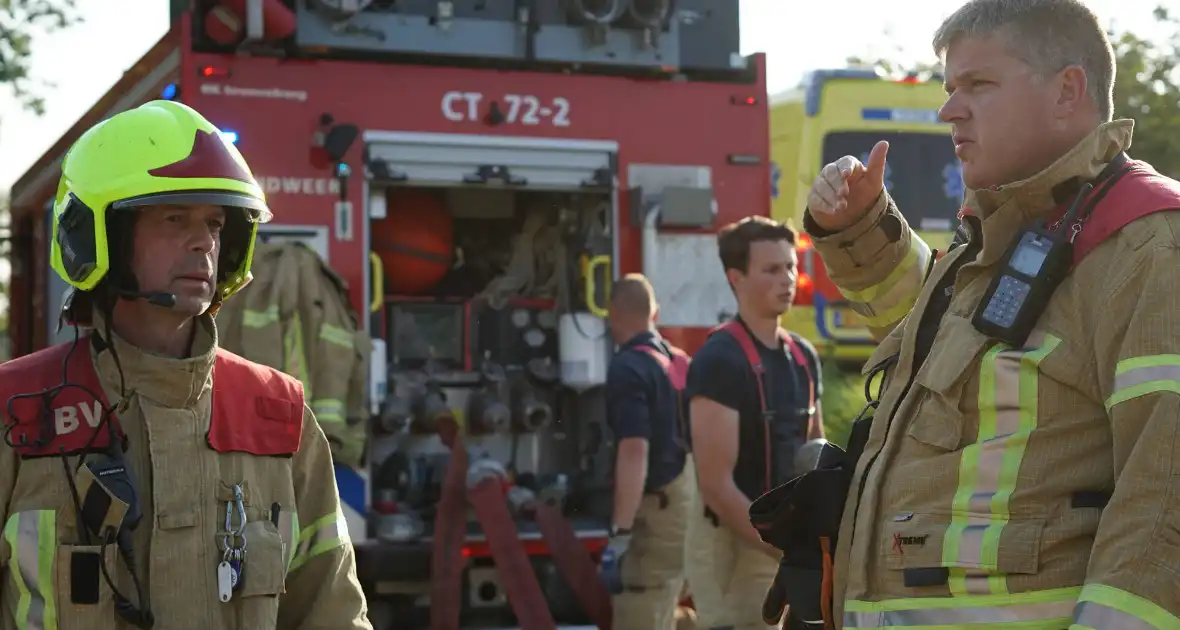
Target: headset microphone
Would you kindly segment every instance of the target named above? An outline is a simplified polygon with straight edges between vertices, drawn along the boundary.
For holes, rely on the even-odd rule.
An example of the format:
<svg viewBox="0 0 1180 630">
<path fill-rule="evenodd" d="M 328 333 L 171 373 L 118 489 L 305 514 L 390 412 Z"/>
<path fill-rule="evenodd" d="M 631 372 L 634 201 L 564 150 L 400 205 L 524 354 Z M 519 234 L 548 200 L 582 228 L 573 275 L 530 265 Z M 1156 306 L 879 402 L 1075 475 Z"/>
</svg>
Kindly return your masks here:
<svg viewBox="0 0 1180 630">
<path fill-rule="evenodd" d="M 154 291 L 149 292 L 121 291 L 118 297 L 128 300 L 133 300 L 144 299 L 150 304 L 164 308 L 171 308 L 175 307 L 177 300 L 176 295 L 170 293 Z"/>
</svg>

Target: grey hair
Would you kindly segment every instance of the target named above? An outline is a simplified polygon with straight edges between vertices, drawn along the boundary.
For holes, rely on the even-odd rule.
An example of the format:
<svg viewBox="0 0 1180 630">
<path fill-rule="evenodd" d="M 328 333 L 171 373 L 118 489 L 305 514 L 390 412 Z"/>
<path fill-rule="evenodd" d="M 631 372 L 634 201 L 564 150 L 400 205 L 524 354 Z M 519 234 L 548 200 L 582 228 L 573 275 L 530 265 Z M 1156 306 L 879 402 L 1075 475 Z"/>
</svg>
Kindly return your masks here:
<svg viewBox="0 0 1180 630">
<path fill-rule="evenodd" d="M 1004 37 L 1012 53 L 1031 67 L 1036 75 L 1044 79 L 1071 65 L 1080 66 L 1086 74 L 1088 94 L 1096 105 L 1102 120 L 1109 121 L 1113 116 L 1113 92 L 1115 73 L 1115 55 L 1111 44 L 1097 16 L 1079 0 L 970 0 L 945 20 L 935 33 L 932 44 L 936 55 L 943 57 L 950 46 L 962 36 L 979 37 L 998 35 Z"/>
</svg>

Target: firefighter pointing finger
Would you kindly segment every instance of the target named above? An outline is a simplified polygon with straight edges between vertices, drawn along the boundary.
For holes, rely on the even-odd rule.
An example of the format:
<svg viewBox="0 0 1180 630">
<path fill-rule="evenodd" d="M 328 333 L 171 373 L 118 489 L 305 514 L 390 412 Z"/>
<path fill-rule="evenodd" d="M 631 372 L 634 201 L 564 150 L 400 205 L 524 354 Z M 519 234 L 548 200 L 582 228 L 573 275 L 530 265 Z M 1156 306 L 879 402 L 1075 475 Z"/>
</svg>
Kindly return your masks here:
<svg viewBox="0 0 1180 630">
<path fill-rule="evenodd" d="M 957 238 L 944 257 L 932 256 L 882 186 L 883 145 L 865 165 L 848 157 L 826 167 L 812 189 L 805 224 L 835 284 L 882 340 L 866 367 L 883 380 L 882 391 L 852 432 L 847 452 L 827 449 L 815 470 L 775 489 L 751 505 L 750 518 L 764 539 L 784 551 L 784 562 L 769 597 L 817 618 L 816 628 L 1080 628 L 1104 630 L 1180 628 L 1179 547 L 1180 513 L 1173 501 L 1180 487 L 1174 464 L 1180 457 L 1180 314 L 1176 301 L 1180 247 L 1180 184 L 1123 153 L 1131 146 L 1133 121 L 1112 119 L 1114 56 L 1101 21 L 1077 0 L 971 0 L 944 21 L 934 37 L 934 49 L 945 58 L 947 100 L 939 115 L 950 125 L 968 193 Z"/>
<path fill-rule="evenodd" d="M 0 401 L 6 402 L 0 451 L 0 566 L 6 566 L 0 586 L 0 629 L 224 628 L 229 629 L 308 628 L 368 629 L 365 601 L 355 575 L 353 553 L 337 495 L 328 443 L 305 403 L 299 382 L 219 349 L 213 312 L 248 282 L 257 225 L 272 217 L 263 195 L 238 151 L 200 114 L 180 103 L 157 101 L 111 117 L 83 134 L 65 157 L 54 212 L 53 269 L 74 288 L 65 316 L 88 331 L 70 342 L 0 365 Z"/>
</svg>

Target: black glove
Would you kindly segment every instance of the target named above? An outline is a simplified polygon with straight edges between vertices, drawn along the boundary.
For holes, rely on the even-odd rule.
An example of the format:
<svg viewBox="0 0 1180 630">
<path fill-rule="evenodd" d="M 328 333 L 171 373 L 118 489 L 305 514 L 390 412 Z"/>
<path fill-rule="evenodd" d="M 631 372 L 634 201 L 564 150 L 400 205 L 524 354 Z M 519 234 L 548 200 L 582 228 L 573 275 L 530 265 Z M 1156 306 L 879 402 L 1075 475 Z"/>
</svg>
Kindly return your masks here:
<svg viewBox="0 0 1180 630">
<path fill-rule="evenodd" d="M 830 552 L 834 550 L 850 479 L 842 450 L 828 444 L 825 449 L 834 449 L 820 456 L 819 468 L 795 478 L 763 495 L 753 502 L 749 510 L 750 519 L 762 540 L 783 552 L 778 571 L 764 601 L 762 615 L 767 624 L 776 625 L 789 605 L 787 629 L 823 628 L 822 599 L 823 577 L 823 550 L 821 539 L 827 538 Z"/>
<path fill-rule="evenodd" d="M 818 570 L 794 568 L 781 564 L 779 570 L 765 597 L 762 610 L 763 621 L 768 625 L 777 626 L 786 611 L 787 619 L 783 626 L 784 630 L 822 630 L 824 623 L 821 605 L 822 597 L 822 571 Z M 788 609 L 788 597 L 793 600 Z"/>
</svg>

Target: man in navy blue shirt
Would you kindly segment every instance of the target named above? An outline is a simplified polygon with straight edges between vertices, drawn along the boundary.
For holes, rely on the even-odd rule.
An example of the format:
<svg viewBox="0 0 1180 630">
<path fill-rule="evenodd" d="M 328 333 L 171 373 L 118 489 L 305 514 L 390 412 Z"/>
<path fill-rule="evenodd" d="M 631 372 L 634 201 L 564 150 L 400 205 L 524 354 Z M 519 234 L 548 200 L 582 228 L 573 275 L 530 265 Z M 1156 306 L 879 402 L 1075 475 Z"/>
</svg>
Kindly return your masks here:
<svg viewBox="0 0 1180 630">
<path fill-rule="evenodd" d="M 738 317 L 712 334 L 693 358 L 685 394 L 690 401 L 691 435 L 701 502 L 689 517 L 688 573 L 701 629 L 751 630 L 770 627 L 762 620 L 762 601 L 778 570 L 781 553 L 763 542 L 747 516 L 752 500 L 794 476 L 798 449 L 809 440 L 822 438 L 820 366 L 817 352 L 804 338 L 780 330 L 779 320 L 793 302 L 798 272 L 794 230 L 764 217 L 751 217 L 722 228 L 717 237 L 722 267 L 737 299 Z"/>
<path fill-rule="evenodd" d="M 680 394 L 688 368 L 688 357 L 661 338 L 655 330 L 657 306 L 651 285 L 641 274 L 630 274 L 617 281 L 612 289 L 609 321 L 613 339 L 620 348 L 609 366 L 606 387 L 608 421 L 617 445 L 614 481 L 614 504 L 610 543 L 604 555 L 603 576 L 613 587 L 614 630 L 672 630 L 678 601 L 684 584 L 686 524 L 695 491 L 685 444 L 686 429 L 682 419 Z"/>
</svg>

